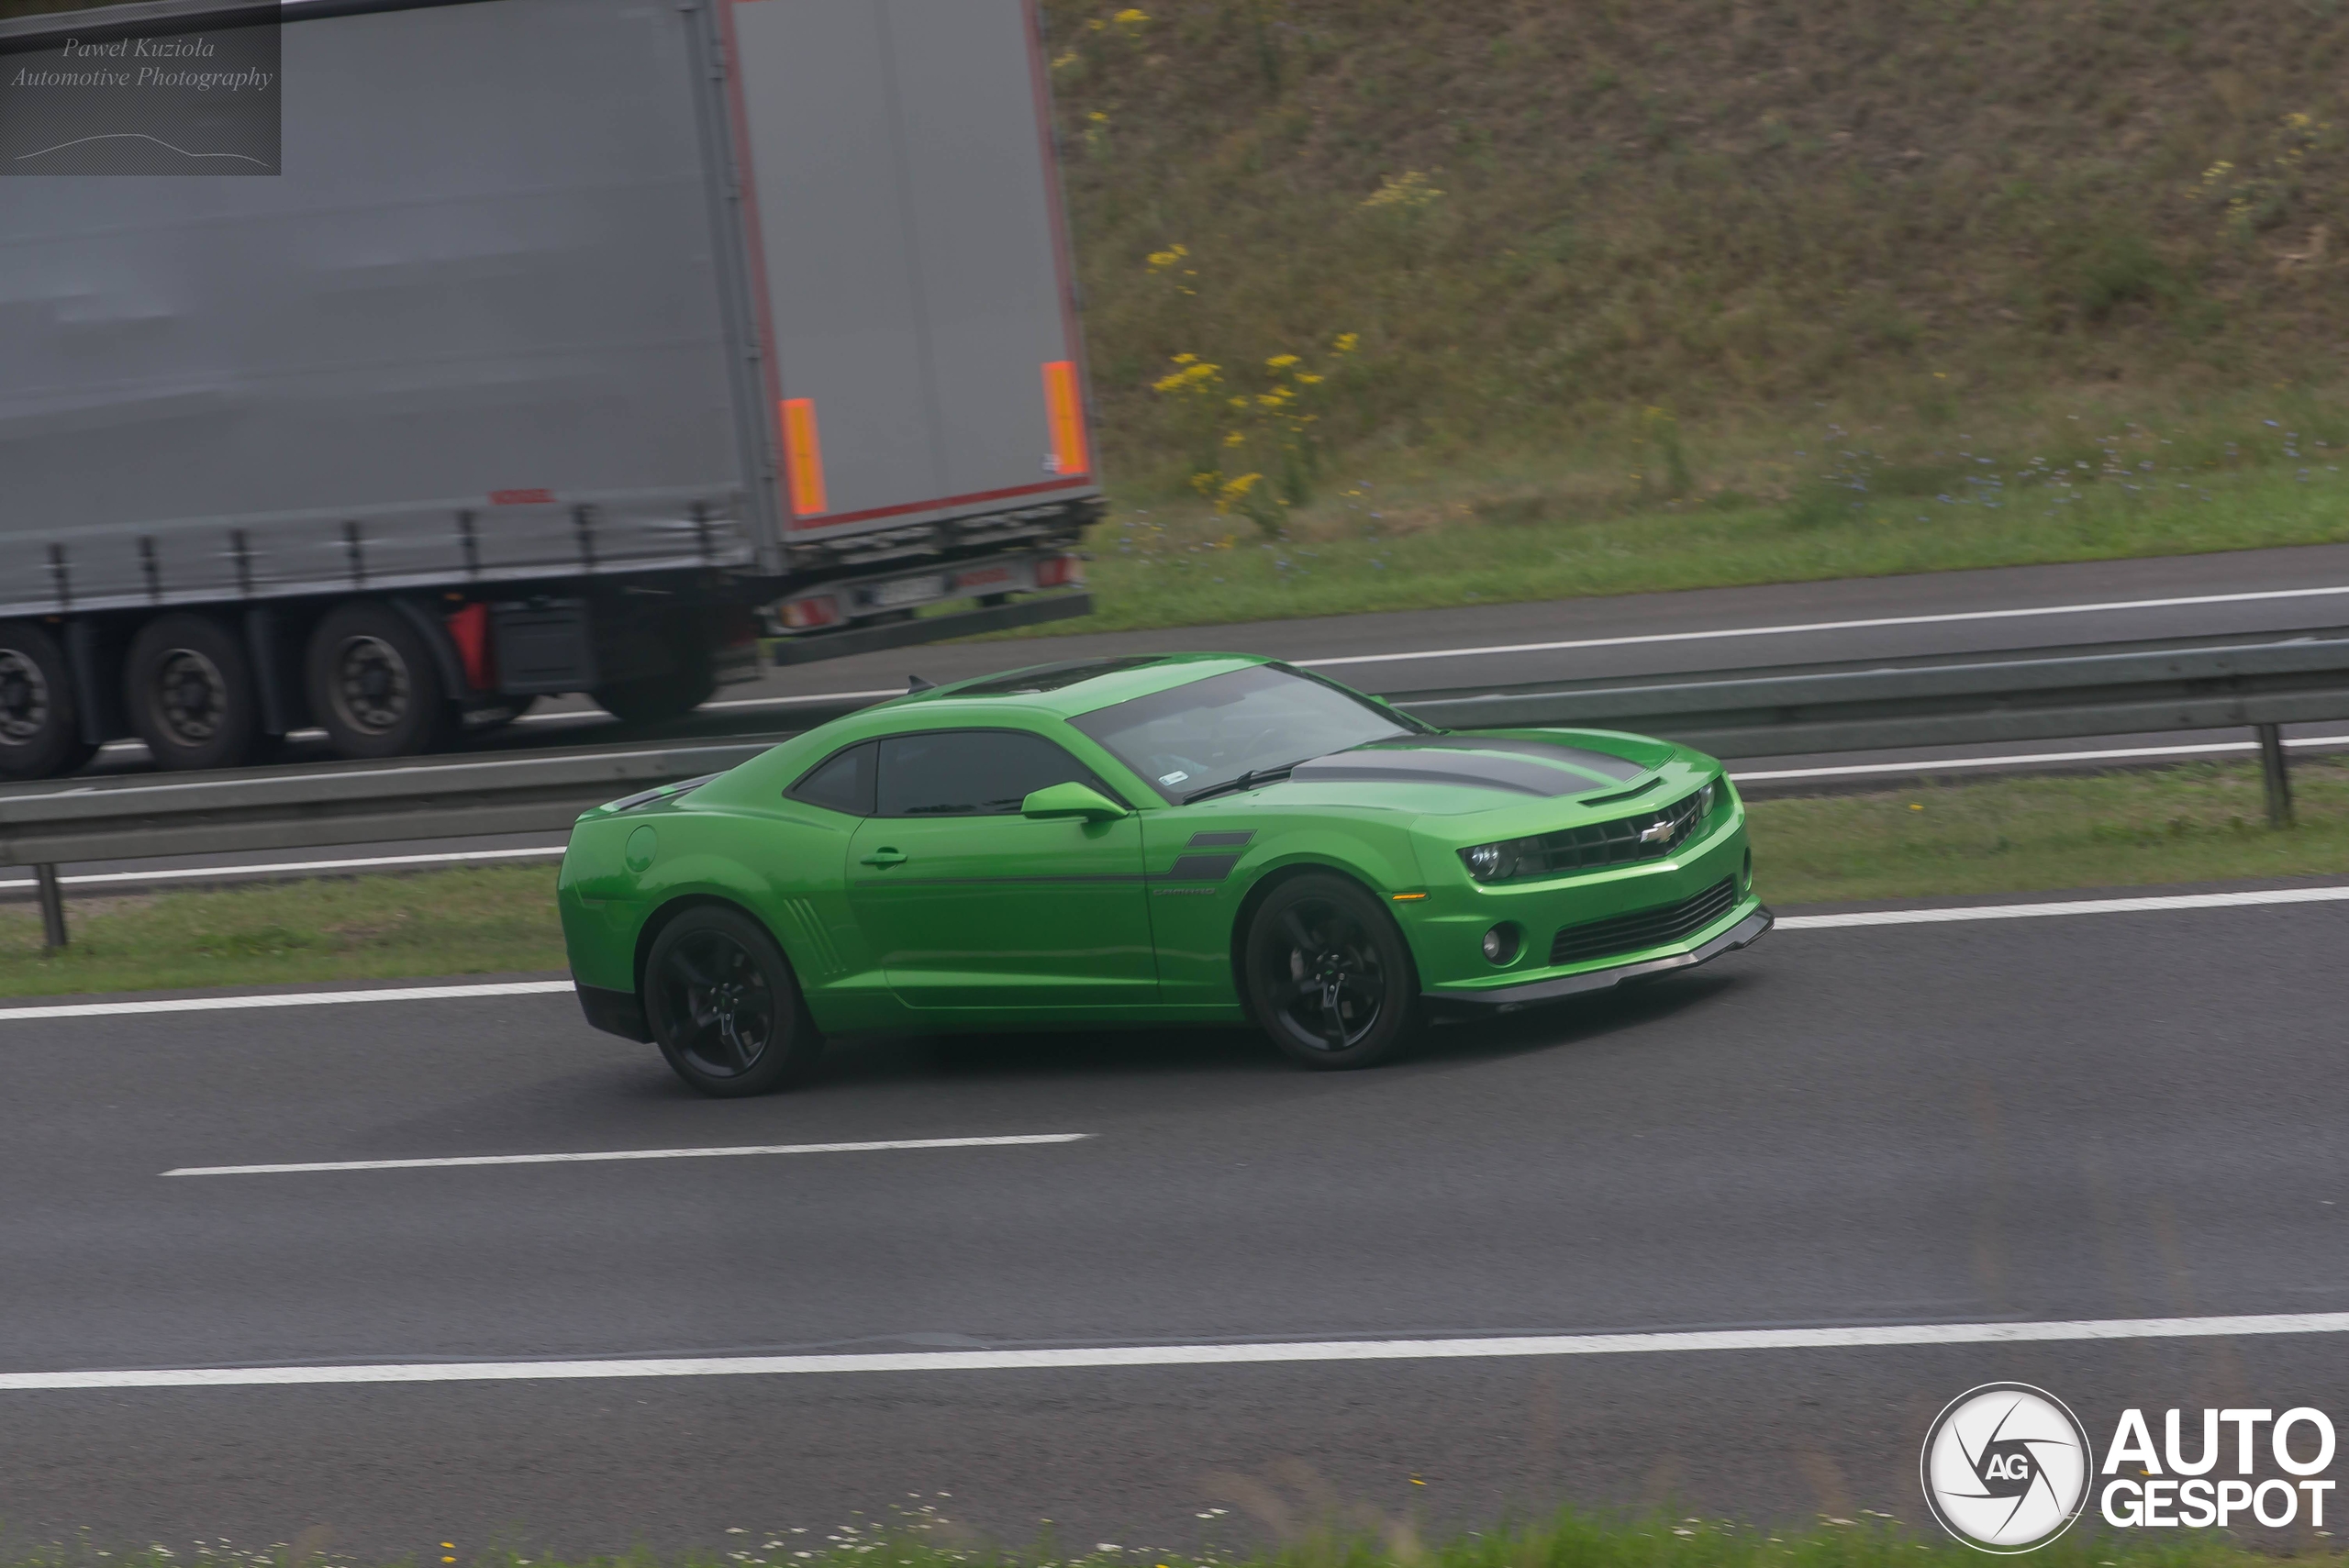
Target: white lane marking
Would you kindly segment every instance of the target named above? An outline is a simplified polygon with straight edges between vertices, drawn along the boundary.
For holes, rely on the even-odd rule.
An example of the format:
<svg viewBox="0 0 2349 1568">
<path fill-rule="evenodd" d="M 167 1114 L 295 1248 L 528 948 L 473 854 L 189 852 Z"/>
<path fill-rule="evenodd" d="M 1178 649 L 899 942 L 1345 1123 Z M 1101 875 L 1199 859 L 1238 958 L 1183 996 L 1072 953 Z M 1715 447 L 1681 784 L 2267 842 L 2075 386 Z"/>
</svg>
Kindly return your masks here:
<svg viewBox="0 0 2349 1568">
<path fill-rule="evenodd" d="M 1578 650 L 1930 625 L 2349 595 L 2349 585 L 2063 605 L 2032 608 L 2008 608 L 1672 632 L 1290 661 L 1297 664 L 1319 668 L 1505 654 Z"/>
<path fill-rule="evenodd" d="M 451 999 L 464 999 L 573 993 L 575 988 L 572 980 L 552 980 L 384 988 L 366 990 L 162 999 L 0 1008 L 0 1022 L 62 1018 Z"/>
<path fill-rule="evenodd" d="M 1815 768 L 1731 773 L 1733 781 L 1745 782 L 1927 773 L 1947 770 L 1978 770 L 2029 764 L 2251 752 L 2257 750 L 2256 742 L 2223 742 L 2156 747 L 2099 750 L 2064 752 L 1840 765 Z M 2349 745 L 2349 735 L 2287 739 L 2283 743 L 2288 748 L 2310 748 Z"/>
<path fill-rule="evenodd" d="M 177 1168 L 161 1173 L 166 1177 L 295 1173 L 433 1168 L 692 1159 L 1017 1146 L 1069 1143 L 1092 1138 L 1092 1134 L 1066 1133 L 846 1142 L 455 1157 Z"/>
<path fill-rule="evenodd" d="M 238 875 L 427 865 L 532 858 L 560 858 L 565 851 L 562 846 L 488 850 L 208 867 L 73 874 L 59 878 L 67 886 L 194 880 Z M 32 879 L 0 880 L 0 890 L 31 888 L 36 884 Z"/>
<path fill-rule="evenodd" d="M 2349 885 L 2202 895 L 2178 895 L 1940 909 L 1919 909 L 1777 917 L 1776 929 L 1787 930 L 2238 907 L 2254 906 L 2349 901 Z M 488 997 L 572 993 L 575 986 L 569 979 L 429 986 L 393 987 L 359 991 L 186 998 L 0 1008 L 0 1022 L 145 1014 Z"/>
<path fill-rule="evenodd" d="M 65 1390 L 669 1378 L 845 1373 L 917 1373 L 1493 1359 L 1767 1350 L 1867 1348 L 2349 1333 L 2349 1312 L 2198 1318 L 1867 1326 L 1813 1329 L 1679 1331 L 1487 1338 L 1147 1345 L 1057 1349 L 625 1359 L 72 1371 L 0 1373 L 0 1392 Z"/>
<path fill-rule="evenodd" d="M 2349 885 L 2199 895 L 2176 895 L 1939 909 L 1914 909 L 1777 917 L 1776 929 L 1792 930 L 2168 911 L 2349 901 Z"/>
</svg>

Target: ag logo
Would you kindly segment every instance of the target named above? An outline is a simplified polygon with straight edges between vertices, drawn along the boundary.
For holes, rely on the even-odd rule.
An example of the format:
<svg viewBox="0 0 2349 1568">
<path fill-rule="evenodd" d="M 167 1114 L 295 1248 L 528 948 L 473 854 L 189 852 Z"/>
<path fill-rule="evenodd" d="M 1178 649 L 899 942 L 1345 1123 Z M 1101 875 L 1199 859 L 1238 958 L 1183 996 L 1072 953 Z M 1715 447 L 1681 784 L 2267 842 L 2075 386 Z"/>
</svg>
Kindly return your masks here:
<svg viewBox="0 0 2349 1568">
<path fill-rule="evenodd" d="M 2084 1428 L 2061 1401 L 2039 1388 L 2019 1384 L 1990 1384 L 1970 1390 L 1944 1407 L 1927 1432 L 1921 1462 L 1922 1488 L 1934 1517 L 1956 1540 L 1988 1553 L 2011 1554 L 2033 1551 L 2064 1533 L 2086 1503 L 2092 1461 Z"/>
</svg>

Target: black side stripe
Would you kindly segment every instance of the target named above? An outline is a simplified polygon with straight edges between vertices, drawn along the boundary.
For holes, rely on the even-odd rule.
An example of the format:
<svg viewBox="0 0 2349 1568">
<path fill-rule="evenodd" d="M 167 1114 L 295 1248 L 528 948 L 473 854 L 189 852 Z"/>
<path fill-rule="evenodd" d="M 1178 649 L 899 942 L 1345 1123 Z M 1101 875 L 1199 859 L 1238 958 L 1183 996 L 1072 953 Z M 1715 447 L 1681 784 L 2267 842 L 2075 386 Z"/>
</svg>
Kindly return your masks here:
<svg viewBox="0 0 2349 1568">
<path fill-rule="evenodd" d="M 1241 831 L 1205 831 L 1194 834 L 1186 847 L 1192 849 L 1233 848 L 1242 847 L 1250 843 L 1255 835 L 1253 830 Z"/>
</svg>

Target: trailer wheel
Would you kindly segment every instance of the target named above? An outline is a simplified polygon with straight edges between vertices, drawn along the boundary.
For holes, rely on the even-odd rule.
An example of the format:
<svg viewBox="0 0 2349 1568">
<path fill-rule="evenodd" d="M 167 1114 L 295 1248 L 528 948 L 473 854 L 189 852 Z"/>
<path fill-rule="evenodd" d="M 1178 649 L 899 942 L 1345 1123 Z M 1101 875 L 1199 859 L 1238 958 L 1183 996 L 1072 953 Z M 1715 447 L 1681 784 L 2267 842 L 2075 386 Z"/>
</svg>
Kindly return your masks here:
<svg viewBox="0 0 2349 1568">
<path fill-rule="evenodd" d="M 96 748 L 83 739 L 80 709 L 67 661 L 55 640 L 36 625 L 0 623 L 0 779 L 38 779 L 71 773 L 87 762 Z"/>
<path fill-rule="evenodd" d="M 413 624 L 389 605 L 362 601 L 340 605 L 322 618 L 312 636 L 304 664 L 311 712 L 338 754 L 347 758 L 384 758 L 435 751 L 450 739 L 453 715 L 431 650 Z"/>
<path fill-rule="evenodd" d="M 259 699 L 243 641 L 227 626 L 206 616 L 176 612 L 149 622 L 133 639 L 126 662 L 126 706 L 130 725 L 161 767 L 174 770 L 233 768 L 250 760 L 260 732 Z"/>
</svg>

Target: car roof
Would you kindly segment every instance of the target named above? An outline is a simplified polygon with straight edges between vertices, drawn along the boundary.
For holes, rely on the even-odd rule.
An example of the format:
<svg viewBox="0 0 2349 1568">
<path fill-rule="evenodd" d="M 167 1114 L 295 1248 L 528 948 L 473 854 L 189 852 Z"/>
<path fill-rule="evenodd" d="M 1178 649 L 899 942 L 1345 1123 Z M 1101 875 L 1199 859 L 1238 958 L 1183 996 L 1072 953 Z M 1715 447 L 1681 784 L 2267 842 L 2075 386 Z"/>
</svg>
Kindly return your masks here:
<svg viewBox="0 0 2349 1568">
<path fill-rule="evenodd" d="M 885 706 L 900 713 L 920 712 L 924 719 L 949 717 L 981 718 L 1008 706 L 1068 718 L 1241 669 L 1274 662 L 1260 656 L 1222 653 L 1178 653 L 1063 661 L 926 690 L 894 700 Z"/>
</svg>

